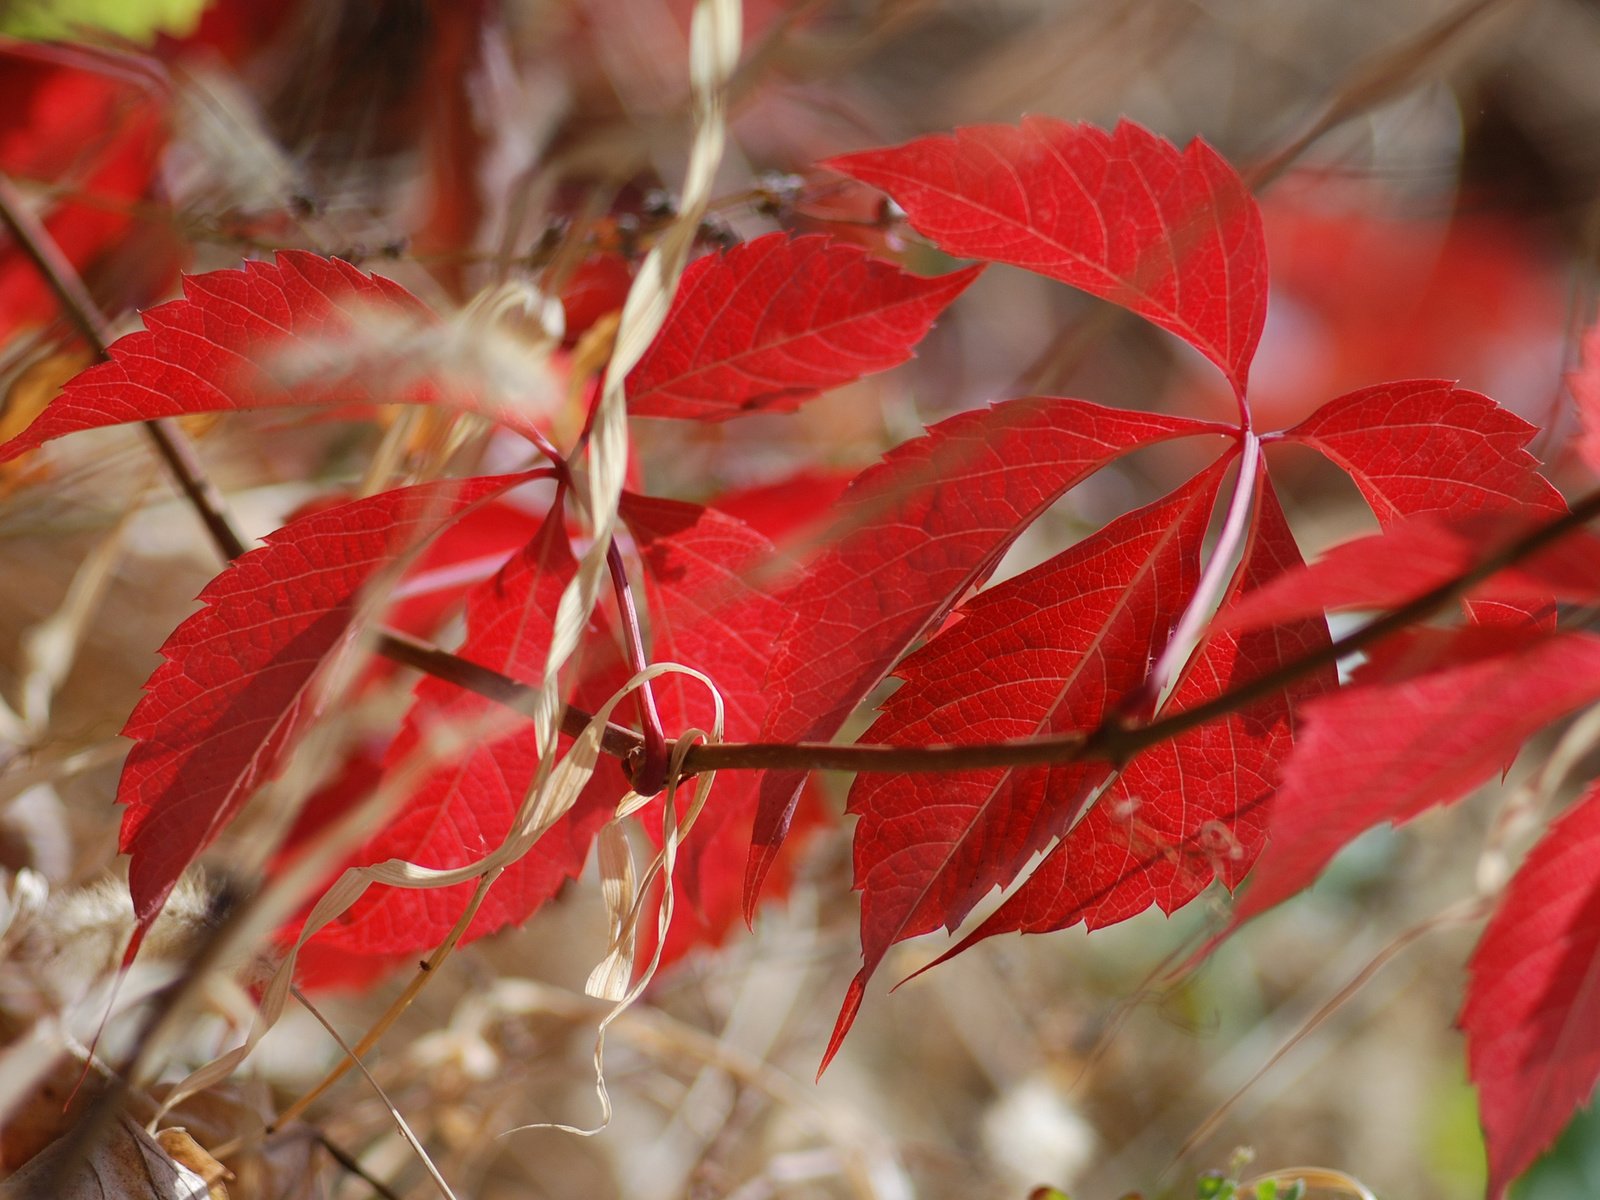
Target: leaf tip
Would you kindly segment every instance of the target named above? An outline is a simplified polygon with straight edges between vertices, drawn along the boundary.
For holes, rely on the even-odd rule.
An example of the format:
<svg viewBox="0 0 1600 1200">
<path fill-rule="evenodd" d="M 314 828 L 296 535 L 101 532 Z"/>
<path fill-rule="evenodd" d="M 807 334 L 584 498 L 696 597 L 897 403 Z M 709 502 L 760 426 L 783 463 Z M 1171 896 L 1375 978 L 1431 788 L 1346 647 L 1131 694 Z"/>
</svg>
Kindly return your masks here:
<svg viewBox="0 0 1600 1200">
<path fill-rule="evenodd" d="M 867 971 L 863 969 L 853 979 L 848 989 L 827 1047 L 820 1063 L 816 1078 L 819 1081 L 838 1052 L 859 1011 L 864 995 Z"/>
</svg>

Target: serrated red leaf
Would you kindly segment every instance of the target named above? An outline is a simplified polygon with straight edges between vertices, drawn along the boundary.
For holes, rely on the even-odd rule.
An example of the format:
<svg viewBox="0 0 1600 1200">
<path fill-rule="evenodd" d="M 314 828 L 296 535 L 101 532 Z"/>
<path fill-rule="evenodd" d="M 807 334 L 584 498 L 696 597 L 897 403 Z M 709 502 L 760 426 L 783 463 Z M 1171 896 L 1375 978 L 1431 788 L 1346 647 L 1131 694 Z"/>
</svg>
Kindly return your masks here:
<svg viewBox="0 0 1600 1200">
<path fill-rule="evenodd" d="M 830 739 L 908 648 L 935 629 L 957 600 L 987 577 L 1016 536 L 1072 486 L 1109 462 L 1140 447 L 1183 436 L 1226 433 L 1225 426 L 1162 415 L 1119 411 L 1068 398 L 1030 397 L 959 415 L 930 428 L 926 436 L 900 446 L 856 479 L 840 502 L 840 515 L 818 556 L 781 598 L 790 615 L 767 670 L 772 704 L 762 728 L 763 741 Z M 752 914 L 763 876 L 782 842 L 804 772 L 768 772 L 762 779 L 745 890 L 746 917 Z"/>
<path fill-rule="evenodd" d="M 1265 318 L 1268 284 L 1265 243 L 1257 204 L 1231 166 L 1199 139 L 1183 151 L 1127 120 L 1111 131 L 1036 115 L 1017 125 L 977 125 L 892 148 L 845 155 L 823 164 L 885 191 L 905 210 L 912 225 L 951 255 L 1010 263 L 1057 279 L 1127 308 L 1187 341 L 1218 366 L 1241 398 Z"/>
<path fill-rule="evenodd" d="M 911 275 L 890 263 L 868 257 L 861 248 L 814 235 L 795 238 L 776 232 L 694 263 L 686 270 L 663 327 L 628 379 L 628 409 L 633 415 L 719 421 L 755 411 L 789 412 L 818 393 L 905 362 L 937 317 L 983 270 L 975 267 L 932 278 Z"/>
<path fill-rule="evenodd" d="M 1095 728 L 1143 679 L 1199 581 L 1199 551 L 1223 473 L 1220 462 L 1162 500 L 1129 514 L 1040 566 L 988 589 L 958 610 L 956 623 L 895 667 L 903 683 L 864 738 L 869 742 L 908 745 L 1003 741 Z M 862 894 L 862 966 L 826 1056 L 840 1045 L 860 992 L 893 943 L 943 926 L 954 929 L 989 890 L 1009 883 L 1032 855 L 1067 831 L 1087 797 L 1111 775 L 1108 763 L 1088 761 L 1044 767 L 857 776 L 847 810 L 859 817 L 854 836 L 855 886 Z"/>
<path fill-rule="evenodd" d="M 1231 929 L 1307 887 L 1341 848 L 1366 829 L 1381 822 L 1404 823 L 1435 806 L 1456 801 L 1504 767 L 1529 737 L 1561 716 L 1600 697 L 1600 636 L 1466 628 L 1428 640 L 1429 669 L 1405 675 L 1412 662 L 1384 659 L 1375 682 L 1364 683 L 1362 673 L 1337 694 L 1305 705 L 1302 732 L 1284 770 L 1284 782 L 1272 802 L 1268 845 L 1236 907 Z"/>
<path fill-rule="evenodd" d="M 1216 620 L 1218 629 L 1251 629 L 1337 610 L 1389 610 L 1460 576 L 1545 522 L 1510 512 L 1476 512 L 1453 517 L 1433 512 L 1398 520 L 1386 531 L 1340 544 L 1309 565 L 1287 573 L 1248 596 Z M 1600 540 L 1580 530 L 1472 588 L 1467 599 L 1535 607 L 1559 601 L 1586 603 L 1600 602 Z"/>
<path fill-rule="evenodd" d="M 1483 509 L 1555 514 L 1566 510 L 1558 491 L 1538 473 L 1538 461 L 1524 448 L 1539 430 L 1485 396 L 1441 380 L 1411 380 L 1375 385 L 1330 401 L 1281 437 L 1313 447 L 1350 475 L 1383 527 L 1403 517 L 1430 512 L 1466 513 Z"/>
<path fill-rule="evenodd" d="M 431 636 L 472 590 L 494 576 L 543 527 L 542 515 L 516 503 L 496 499 L 463 514 L 430 543 L 395 589 L 385 618 L 388 626 L 421 636 Z"/>
<path fill-rule="evenodd" d="M 367 863 L 397 858 L 433 868 L 459 867 L 490 852 L 504 839 L 539 764 L 530 726 L 482 742 L 460 758 L 429 771 L 394 818 L 352 857 L 352 862 Z M 543 674 L 557 601 L 576 569 L 560 508 L 552 510 L 535 536 L 493 578 L 469 595 L 466 618 L 467 633 L 457 655 L 536 686 Z M 525 919 L 582 868 L 594 836 L 626 786 L 613 760 L 605 759 L 600 769 L 603 780 L 586 791 L 575 807 L 502 874 L 486 896 L 462 940 L 471 940 Z M 313 936 L 307 944 L 358 955 L 389 957 L 437 946 L 465 910 L 474 884 L 430 889 L 370 888 L 342 917 Z M 490 720 L 493 702 L 431 677 L 417 684 L 415 701 L 385 759 L 385 770 L 394 770 L 416 750 L 432 726 Z M 590 652 L 601 652 L 610 641 L 592 638 Z"/>
<path fill-rule="evenodd" d="M 400 363 L 349 362 L 334 353 L 342 341 L 359 346 L 361 324 L 384 321 L 413 332 L 437 325 L 437 319 L 407 290 L 381 277 L 362 273 L 350 264 L 300 251 L 281 251 L 273 264 L 250 262 L 244 268 L 184 277 L 184 296 L 144 313 L 145 330 L 122 337 L 110 349 L 110 359 L 79 374 L 27 430 L 0 448 L 0 463 L 65 434 L 124 423 L 190 414 L 311 405 L 431 404 L 477 412 L 524 432 L 535 428 L 530 415 L 487 405 L 472 392 Z M 307 357 L 303 368 L 296 365 L 296 354 Z"/>
<path fill-rule="evenodd" d="M 120 848 L 131 855 L 129 880 L 138 928 L 130 958 L 181 874 L 229 822 L 256 788 L 274 776 L 296 735 L 316 714 L 310 709 L 320 672 L 352 635 L 361 592 L 378 571 L 416 548 L 462 510 L 531 478 L 524 475 L 433 482 L 370 497 L 303 518 L 271 535 L 264 547 L 240 557 L 201 593 L 202 608 L 177 628 L 160 650 L 164 658 L 122 733 L 135 741 L 119 783 L 118 802 L 125 805 Z"/>
<path fill-rule="evenodd" d="M 1567 510 L 1560 493 L 1538 473 L 1538 462 L 1524 448 L 1538 430 L 1483 395 L 1440 380 L 1410 380 L 1371 386 L 1332 400 L 1281 437 L 1313 447 L 1351 476 L 1384 529 L 1404 517 L 1438 511 L 1459 515 L 1482 510 L 1555 515 Z M 1492 598 L 1468 602 L 1468 613 L 1480 622 L 1518 624 L 1536 615 L 1543 605 L 1524 607 Z"/>
<path fill-rule="evenodd" d="M 1469 964 L 1470 978 L 1460 1024 L 1466 1035 L 1470 1078 L 1476 1083 L 1489 1163 L 1488 1198 L 1501 1200 L 1510 1185 L 1556 1138 L 1578 1107 L 1588 1102 L 1600 1077 L 1600 871 L 1600 784 L 1591 784 L 1583 796 L 1547 830 L 1511 881 Z"/>
<path fill-rule="evenodd" d="M 755 736 L 765 705 L 762 682 L 767 650 L 785 614 L 774 599 L 751 585 L 747 574 L 772 553 L 768 541 L 736 519 L 689 504 L 625 493 L 619 509 L 641 559 L 651 631 L 651 659 L 692 665 L 715 678 L 724 697 L 728 737 L 741 741 Z M 485 744 L 460 761 L 430 774 L 397 817 L 355 857 L 358 862 L 397 857 L 435 867 L 456 866 L 480 856 L 503 838 L 538 764 L 531 737 L 520 731 Z M 553 514 L 523 552 L 469 600 L 462 656 L 531 683 L 543 670 L 557 600 L 576 568 L 559 515 Z M 594 836 L 627 788 L 621 772 L 608 760 L 572 812 L 497 881 L 467 931 L 464 942 L 525 920 L 583 865 Z M 339 922 L 316 935 L 308 945 L 382 958 L 423 950 L 442 939 L 463 911 L 471 886 L 424 890 L 374 888 Z M 738 877 L 748 842 L 754 780 L 750 773 L 729 773 L 679 856 L 680 886 L 708 930 L 727 927 L 728 874 Z M 415 745 L 424 722 L 472 720 L 491 708 L 485 700 L 427 679 L 387 761 L 397 764 Z M 713 705 L 703 686 L 682 676 L 668 674 L 653 685 L 659 713 L 670 732 L 711 725 Z M 602 700 L 631 673 L 610 643 L 591 641 L 583 659 L 588 680 L 579 696 L 592 703 Z"/>
<path fill-rule="evenodd" d="M 1297 705 L 1336 686 L 1330 666 L 1241 711 L 1186 732 L 1135 757 L 1110 789 L 1030 874 L 1026 882 L 941 962 L 987 937 L 1009 932 L 1040 933 L 1068 928 L 1081 921 L 1091 930 L 1131 918 L 1154 904 L 1169 914 L 1196 897 L 1215 877 L 1232 890 L 1255 862 L 1265 838 L 1269 799 L 1292 743 Z M 1162 712 L 1168 715 L 1188 709 L 1327 645 L 1328 629 L 1320 614 L 1244 635 L 1214 631 L 1196 653 Z M 1278 500 L 1263 472 L 1254 524 L 1224 605 L 1224 612 L 1303 564 Z"/>
</svg>

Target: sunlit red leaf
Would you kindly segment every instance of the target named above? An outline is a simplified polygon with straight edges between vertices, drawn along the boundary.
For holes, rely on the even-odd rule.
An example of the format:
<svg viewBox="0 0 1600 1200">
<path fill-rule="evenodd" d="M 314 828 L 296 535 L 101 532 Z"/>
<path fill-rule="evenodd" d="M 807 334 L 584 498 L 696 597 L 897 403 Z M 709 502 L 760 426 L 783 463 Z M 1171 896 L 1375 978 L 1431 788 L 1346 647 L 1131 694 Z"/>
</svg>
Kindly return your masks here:
<svg viewBox="0 0 1600 1200">
<path fill-rule="evenodd" d="M 1538 463 L 1524 448 L 1538 430 L 1485 396 L 1439 380 L 1412 380 L 1375 385 L 1332 400 L 1282 436 L 1315 448 L 1349 474 L 1384 528 L 1404 517 L 1436 512 L 1460 515 L 1481 510 L 1556 515 L 1567 509 L 1558 491 L 1538 473 Z M 1516 625 L 1541 614 L 1542 604 L 1523 606 L 1492 598 L 1468 602 L 1468 611 L 1478 621 Z"/>
<path fill-rule="evenodd" d="M 1178 437 L 1225 432 L 1219 425 L 1166 416 L 1113 410 L 1075 400 L 1032 396 L 953 417 L 891 452 L 882 463 L 863 473 L 845 494 L 825 548 L 781 599 L 791 615 L 782 637 L 773 649 L 768 677 L 772 705 L 762 729 L 763 741 L 824 740 L 831 737 L 906 651 L 933 630 L 967 590 L 985 580 L 1018 534 L 1075 483 L 1133 449 Z M 769 772 L 763 778 L 745 893 L 746 915 L 753 910 L 762 877 L 781 843 L 804 772 Z"/>
<path fill-rule="evenodd" d="M 1303 730 L 1284 770 L 1284 781 L 1272 803 L 1268 845 L 1234 911 L 1234 928 L 1308 886 L 1340 849 L 1364 830 L 1382 822 L 1402 823 L 1435 806 L 1454 802 L 1501 770 L 1531 735 L 1572 710 L 1600 698 L 1600 637 L 1575 633 L 1546 634 L 1470 627 L 1428 640 L 1428 669 L 1404 674 L 1416 654 L 1381 660 L 1335 695 L 1311 702 L 1304 709 Z"/>
<path fill-rule="evenodd" d="M 1466 1034 L 1470 1076 L 1476 1084 L 1489 1161 L 1488 1197 L 1501 1200 L 1510 1185 L 1554 1140 L 1579 1106 L 1588 1102 L 1600 1077 L 1600 870 L 1600 785 L 1591 784 L 1584 796 L 1548 829 L 1513 879 L 1470 962 L 1471 977 L 1460 1023 Z"/>
<path fill-rule="evenodd" d="M 1167 498 L 1127 515 L 1042 565 L 984 591 L 958 611 L 957 622 L 895 667 L 904 682 L 864 738 L 867 742 L 916 745 L 1004 741 L 1096 728 L 1122 698 L 1140 685 L 1199 580 L 1199 545 L 1211 516 L 1221 472 L 1220 465 L 1204 472 Z M 855 978 L 828 1052 L 830 1058 L 848 1029 L 866 983 L 894 942 L 961 922 L 985 893 L 1013 879 L 1029 858 L 1070 827 L 1088 797 L 1111 773 L 1105 762 L 1087 761 L 1056 766 L 857 776 L 848 810 L 859 817 L 854 836 L 855 884 L 862 894 L 862 969 Z"/>
<path fill-rule="evenodd" d="M 458 607 L 469 592 L 495 575 L 544 525 L 540 514 L 509 500 L 494 500 L 472 509 L 444 530 L 419 557 L 394 590 L 385 620 L 389 626 L 421 636 L 431 636 L 445 617 Z"/>
<path fill-rule="evenodd" d="M 135 742 L 124 767 L 117 800 L 126 806 L 120 848 L 131 855 L 129 878 L 140 933 L 149 928 L 181 873 L 233 818 L 255 789 L 275 775 L 297 734 L 315 715 L 316 686 L 322 670 L 352 637 L 363 589 L 378 571 L 414 549 L 465 508 L 525 481 L 527 475 L 429 483 L 367 498 L 301 519 L 272 535 L 265 546 L 238 559 L 200 594 L 203 607 L 178 628 L 161 649 L 163 659 L 123 732 Z"/>
<path fill-rule="evenodd" d="M 1186 732 L 1137 756 L 1084 818 L 1029 875 L 1028 880 L 946 958 L 995 933 L 1039 933 L 1067 928 L 1081 921 L 1090 930 L 1130 918 L 1154 904 L 1169 914 L 1194 898 L 1216 877 L 1231 889 L 1242 879 L 1260 852 L 1265 835 L 1270 797 L 1292 743 L 1295 708 L 1308 698 L 1331 690 L 1336 680 L 1330 666 L 1241 711 Z M 1318 614 L 1242 635 L 1215 631 L 1198 651 L 1162 712 L 1168 715 L 1191 708 L 1328 644 L 1327 627 Z M 1301 566 L 1301 558 L 1278 501 L 1264 475 L 1256 522 L 1224 607 L 1236 604 Z"/>
<path fill-rule="evenodd" d="M 1402 517 L 1431 512 L 1465 513 L 1482 509 L 1558 513 L 1566 510 L 1558 491 L 1538 473 L 1538 462 L 1524 449 L 1538 429 L 1481 394 L 1438 380 L 1412 380 L 1371 386 L 1333 400 L 1282 436 L 1315 448 L 1349 474 L 1384 527 Z"/>
<path fill-rule="evenodd" d="M 398 348 L 437 323 L 423 304 L 398 285 L 345 263 L 298 251 L 282 251 L 273 264 L 250 262 L 242 270 L 224 270 L 184 278 L 185 296 L 144 313 L 146 329 L 121 338 L 111 347 L 111 360 L 83 372 L 24 434 L 0 448 L 0 462 L 68 433 L 130 422 L 188 414 L 307 405 L 433 404 L 484 413 L 518 430 L 532 428 L 531 415 L 489 405 L 471 392 L 434 377 L 431 367 L 409 368 Z M 373 343 L 359 331 L 388 323 L 393 362 L 365 361 L 349 347 Z"/>
<path fill-rule="evenodd" d="M 1126 307 L 1190 343 L 1220 368 L 1241 397 L 1265 319 L 1268 279 L 1263 227 L 1254 199 L 1232 168 L 1201 140 L 1182 150 L 1128 121 L 1111 131 L 1035 115 L 1017 126 L 985 125 L 829 160 L 828 166 L 884 190 L 905 210 L 912 225 L 952 255 L 1014 264 L 1051 277 Z"/>
<path fill-rule="evenodd" d="M 794 238 L 777 232 L 695 262 L 686 270 L 664 326 L 628 380 L 628 407 L 634 415 L 722 421 L 752 411 L 789 411 L 818 393 L 906 361 L 940 312 L 969 285 L 982 268 L 971 268 L 931 279 L 910 274 L 892 264 L 868 257 L 861 248 L 813 236 Z"/>
</svg>

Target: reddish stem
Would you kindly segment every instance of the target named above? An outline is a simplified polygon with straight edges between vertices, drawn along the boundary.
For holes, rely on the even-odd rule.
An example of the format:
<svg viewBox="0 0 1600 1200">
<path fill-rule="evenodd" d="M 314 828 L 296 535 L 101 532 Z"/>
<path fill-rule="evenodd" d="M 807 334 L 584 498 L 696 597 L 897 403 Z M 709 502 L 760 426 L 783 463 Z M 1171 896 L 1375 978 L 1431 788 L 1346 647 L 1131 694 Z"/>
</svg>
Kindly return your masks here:
<svg viewBox="0 0 1600 1200">
<path fill-rule="evenodd" d="M 1226 588 L 1249 525 L 1260 477 L 1261 440 L 1247 428 L 1241 430 L 1240 455 L 1237 477 L 1224 524 L 1195 591 L 1167 643 L 1142 685 L 1117 707 L 1122 719 L 1145 720 L 1192 657 Z"/>
<path fill-rule="evenodd" d="M 642 795 L 651 795 L 665 787 L 671 752 L 661 721 L 651 685 L 647 680 L 637 691 L 639 717 L 643 732 L 643 744 L 622 757 L 634 789 Z M 623 625 L 625 650 L 631 670 L 637 674 L 649 665 L 632 590 L 620 549 L 614 539 L 606 547 L 607 564 Z M 572 484 L 570 462 L 541 434 L 535 432 L 532 439 L 556 470 L 558 478 L 557 507 L 561 503 L 562 493 Z"/>
</svg>

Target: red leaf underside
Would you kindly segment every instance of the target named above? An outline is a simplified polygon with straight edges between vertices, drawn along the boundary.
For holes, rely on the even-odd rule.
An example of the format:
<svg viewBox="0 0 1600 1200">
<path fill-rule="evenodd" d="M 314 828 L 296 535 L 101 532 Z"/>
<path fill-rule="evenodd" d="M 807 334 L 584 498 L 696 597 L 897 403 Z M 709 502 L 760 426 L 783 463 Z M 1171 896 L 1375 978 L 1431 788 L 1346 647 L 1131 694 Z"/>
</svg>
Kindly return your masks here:
<svg viewBox="0 0 1600 1200">
<path fill-rule="evenodd" d="M 264 547 L 241 557 L 201 593 L 202 608 L 178 628 L 161 648 L 163 659 L 123 732 L 134 741 L 119 784 L 118 801 L 126 806 L 120 848 L 131 855 L 129 878 L 140 935 L 147 930 L 182 872 L 231 820 L 254 791 L 276 774 L 298 731 L 316 716 L 314 698 L 322 670 L 352 637 L 365 587 L 380 570 L 416 548 L 462 511 L 528 479 L 528 475 L 432 482 L 359 500 L 297 520 L 271 536 Z"/>
<path fill-rule="evenodd" d="M 1293 740 L 1295 707 L 1307 699 L 1333 689 L 1336 680 L 1331 666 L 1250 707 L 1187 732 L 1138 755 L 1077 826 L 1057 844 L 1016 892 L 945 958 L 985 938 L 1007 932 L 1041 933 L 1068 928 L 1081 921 L 1091 930 L 1127 919 L 1155 904 L 1169 914 L 1196 897 L 1215 877 L 1233 889 L 1253 864 L 1264 842 L 1270 797 Z M 1327 626 L 1319 615 L 1242 635 L 1212 632 L 1189 665 L 1163 710 L 1166 715 L 1186 710 L 1328 645 Z M 1253 528 L 1224 604 L 1224 610 L 1303 564 L 1280 505 L 1263 472 Z"/>
<path fill-rule="evenodd" d="M 1511 1183 L 1552 1143 L 1576 1110 L 1589 1100 L 1600 1077 L 1600 888 L 1600 785 L 1591 784 L 1584 796 L 1548 829 L 1512 880 L 1471 961 L 1469 985 L 1460 1023 L 1466 1034 L 1470 1075 L 1477 1086 L 1489 1161 L 1489 1199 L 1501 1200 Z"/>
<path fill-rule="evenodd" d="M 1220 462 L 1168 497 L 1118 520 L 1047 563 L 981 593 L 960 610 L 955 624 L 905 660 L 894 671 L 904 681 L 864 740 L 905 745 L 1000 741 L 1095 728 L 1119 700 L 1140 685 L 1198 582 L 1200 544 L 1210 519 L 1222 473 Z M 859 817 L 854 837 L 856 886 L 862 893 L 863 964 L 829 1049 L 830 1058 L 847 1030 L 859 993 L 893 943 L 943 926 L 954 928 L 990 889 L 1008 884 L 1031 856 L 1068 829 L 1089 794 L 1107 779 L 1111 768 L 1098 761 L 1041 767 L 857 777 L 848 809 Z"/>
<path fill-rule="evenodd" d="M 761 730 L 763 741 L 827 740 L 915 642 L 929 634 L 967 591 L 985 579 L 1020 532 L 1077 482 L 1131 450 L 1177 437 L 1226 432 L 1223 426 L 1160 415 L 1119 411 L 1069 399 L 1032 396 L 954 417 L 931 428 L 926 436 L 899 447 L 855 480 L 841 501 L 839 518 L 822 551 L 781 598 L 790 615 L 767 672 L 772 705 Z M 764 872 L 781 844 L 804 772 L 767 772 L 762 780 L 745 893 L 746 915 L 752 912 Z"/>
<path fill-rule="evenodd" d="M 905 362 L 936 318 L 975 278 L 981 266 L 934 278 L 911 275 L 892 264 L 868 257 L 862 249 L 817 236 L 794 238 L 776 232 L 696 262 L 687 268 L 664 326 L 628 380 L 628 408 L 633 415 L 718 421 L 755 411 L 789 412 L 820 392 Z"/>
<path fill-rule="evenodd" d="M 1187 341 L 1219 367 L 1241 398 L 1265 317 L 1268 285 L 1265 243 L 1256 202 L 1232 168 L 1198 139 L 1184 151 L 1128 121 L 1111 132 L 1036 115 L 1016 126 L 985 125 L 828 160 L 827 166 L 886 191 L 906 212 L 912 225 L 949 254 L 1017 265 L 1072 285 L 1127 308 Z"/>
</svg>

